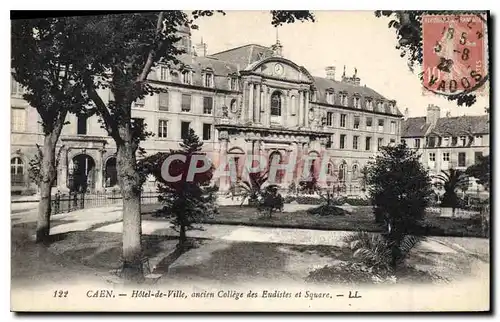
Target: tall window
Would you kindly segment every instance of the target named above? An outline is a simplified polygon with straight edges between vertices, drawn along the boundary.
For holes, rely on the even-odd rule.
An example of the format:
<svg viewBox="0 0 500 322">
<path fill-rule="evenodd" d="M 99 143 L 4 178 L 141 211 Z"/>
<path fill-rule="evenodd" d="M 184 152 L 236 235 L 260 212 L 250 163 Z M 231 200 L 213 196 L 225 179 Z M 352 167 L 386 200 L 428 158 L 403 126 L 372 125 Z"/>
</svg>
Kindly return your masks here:
<svg viewBox="0 0 500 322">
<path fill-rule="evenodd" d="M 168 121 L 166 120 L 159 120 L 158 125 L 158 137 L 161 138 L 167 138 L 168 134 Z"/>
<path fill-rule="evenodd" d="M 160 66 L 160 80 L 163 81 L 168 81 L 169 72 L 168 68 L 164 66 Z"/>
<path fill-rule="evenodd" d="M 380 150 L 383 145 L 383 138 L 378 138 L 377 144 L 377 148 L 379 152 Z"/>
<path fill-rule="evenodd" d="M 347 94 L 340 94 L 340 102 L 342 106 L 348 106 L 348 99 Z"/>
<path fill-rule="evenodd" d="M 211 140 L 212 128 L 212 124 L 203 123 L 203 140 Z"/>
<path fill-rule="evenodd" d="M 87 116 L 83 115 L 79 115 L 78 117 L 77 115 L 77 134 L 79 135 L 83 135 L 87 134 Z"/>
<path fill-rule="evenodd" d="M 367 117 L 366 120 L 366 126 L 367 130 L 371 130 L 372 126 L 373 120 L 371 117 Z"/>
<path fill-rule="evenodd" d="M 353 180 L 357 180 L 359 177 L 359 168 L 358 164 L 354 164 L 352 167 L 352 176 Z"/>
<path fill-rule="evenodd" d="M 236 77 L 231 77 L 230 80 L 230 90 L 236 91 L 237 89 L 238 91 L 238 78 Z"/>
<path fill-rule="evenodd" d="M 462 146 L 466 146 L 467 143 L 466 136 L 462 136 L 460 137 L 461 143 Z"/>
<path fill-rule="evenodd" d="M 444 137 L 443 139 L 442 146 L 444 147 L 448 147 L 450 143 L 450 138 L 448 137 Z"/>
<path fill-rule="evenodd" d="M 274 116 L 281 116 L 281 106 L 282 98 L 281 93 L 276 91 L 276 92 L 273 93 L 271 97 L 271 115 Z"/>
<path fill-rule="evenodd" d="M 366 108 L 369 110 L 373 110 L 373 103 L 371 99 L 367 99 L 365 100 L 366 104 Z"/>
<path fill-rule="evenodd" d="M 333 135 L 329 136 L 326 144 L 326 148 L 333 148 L 334 140 L 334 135 L 332 134 Z"/>
<path fill-rule="evenodd" d="M 346 127 L 347 115 L 345 114 L 341 114 L 340 117 L 340 127 L 344 128 Z"/>
<path fill-rule="evenodd" d="M 23 185 L 24 183 L 24 164 L 21 158 L 19 157 L 15 157 L 11 159 L 11 185 Z"/>
<path fill-rule="evenodd" d="M 213 102 L 213 97 L 204 97 L 203 100 L 203 114 L 212 114 Z"/>
<path fill-rule="evenodd" d="M 378 122 L 378 130 L 379 132 L 383 132 L 384 130 L 384 121 L 383 119 L 379 119 Z"/>
<path fill-rule="evenodd" d="M 290 99 L 291 103 L 291 115 L 296 115 L 297 113 L 297 107 L 296 96 L 294 95 L 292 95 Z"/>
<path fill-rule="evenodd" d="M 359 136 L 353 136 L 353 149 L 357 150 L 358 148 L 358 146 Z"/>
<path fill-rule="evenodd" d="M 378 103 L 377 101 L 377 111 L 379 112 L 383 112 L 383 102 L 379 101 Z"/>
<path fill-rule="evenodd" d="M 332 92 L 326 92 L 326 100 L 328 104 L 334 104 L 334 93 Z"/>
<path fill-rule="evenodd" d="M 191 109 L 191 95 L 187 94 L 182 94 L 181 111 L 185 112 L 189 112 Z"/>
<path fill-rule="evenodd" d="M 464 152 L 459 152 L 458 155 L 458 166 L 461 167 L 465 167 L 466 165 L 466 153 Z"/>
<path fill-rule="evenodd" d="M 353 127 L 355 129 L 359 129 L 360 122 L 360 118 L 359 116 L 355 116 L 354 118 L 354 122 Z"/>
<path fill-rule="evenodd" d="M 169 93 L 167 92 L 163 92 L 159 93 L 159 110 L 162 111 L 168 111 L 169 109 Z"/>
<path fill-rule="evenodd" d="M 371 137 L 366 137 L 365 140 L 365 149 L 366 151 L 370 151 L 371 149 Z"/>
<path fill-rule="evenodd" d="M 458 143 L 458 138 L 456 137 L 452 137 L 451 144 L 452 146 L 456 146 Z"/>
<path fill-rule="evenodd" d="M 354 97 L 354 107 L 356 108 L 360 108 L 360 97 Z"/>
<path fill-rule="evenodd" d="M 210 88 L 214 87 L 214 74 L 210 72 L 205 72 L 204 77 L 204 86 L 206 87 L 210 87 Z"/>
<path fill-rule="evenodd" d="M 416 138 L 418 139 L 415 139 L 415 148 L 419 149 L 421 145 L 421 143 L 420 139 Z"/>
<path fill-rule="evenodd" d="M 427 138 L 428 140 L 428 147 L 435 147 L 436 143 L 436 137 L 432 136 Z"/>
<path fill-rule="evenodd" d="M 326 120 L 327 126 L 333 126 L 333 112 L 327 112 L 327 118 Z"/>
<path fill-rule="evenodd" d="M 341 134 L 340 137 L 340 144 L 339 148 L 341 149 L 345 149 L 346 143 L 346 136 L 345 134 Z"/>
<path fill-rule="evenodd" d="M 445 162 L 449 162 L 450 160 L 450 153 L 448 152 L 444 152 L 443 155 L 443 161 Z"/>
<path fill-rule="evenodd" d="M 191 72 L 189 71 L 183 71 L 182 74 L 182 82 L 185 84 L 191 84 Z"/>
<path fill-rule="evenodd" d="M 390 126 L 390 133 L 392 134 L 396 134 L 396 123 L 395 121 L 391 121 Z"/>
<path fill-rule="evenodd" d="M 282 162 L 282 155 L 277 151 L 273 151 L 269 157 L 269 161 L 268 168 L 270 169 L 272 164 L 281 164 Z M 282 183 L 282 179 L 284 174 L 282 170 L 278 168 L 276 171 L 275 178 L 275 183 L 279 184 Z"/>
<path fill-rule="evenodd" d="M 181 121 L 181 139 L 186 139 L 188 137 L 189 133 L 190 126 L 190 122 Z"/>
<path fill-rule="evenodd" d="M 25 120 L 26 114 L 26 110 L 23 108 L 12 108 L 11 111 L 11 131 L 17 132 L 21 132 L 26 130 L 26 124 Z"/>
<path fill-rule="evenodd" d="M 338 178 L 341 182 L 345 181 L 346 175 L 346 167 L 345 160 L 344 162 L 340 164 L 339 169 L 339 173 Z"/>
</svg>

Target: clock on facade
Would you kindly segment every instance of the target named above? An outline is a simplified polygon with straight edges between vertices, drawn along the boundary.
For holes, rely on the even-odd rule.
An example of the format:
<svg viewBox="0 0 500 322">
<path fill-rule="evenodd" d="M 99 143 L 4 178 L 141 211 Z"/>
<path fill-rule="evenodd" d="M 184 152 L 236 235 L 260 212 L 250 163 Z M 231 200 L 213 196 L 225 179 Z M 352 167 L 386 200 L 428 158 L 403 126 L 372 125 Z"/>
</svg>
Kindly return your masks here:
<svg viewBox="0 0 500 322">
<path fill-rule="evenodd" d="M 274 71 L 276 75 L 282 75 L 284 71 L 284 69 L 282 65 L 278 63 L 274 65 Z"/>
</svg>

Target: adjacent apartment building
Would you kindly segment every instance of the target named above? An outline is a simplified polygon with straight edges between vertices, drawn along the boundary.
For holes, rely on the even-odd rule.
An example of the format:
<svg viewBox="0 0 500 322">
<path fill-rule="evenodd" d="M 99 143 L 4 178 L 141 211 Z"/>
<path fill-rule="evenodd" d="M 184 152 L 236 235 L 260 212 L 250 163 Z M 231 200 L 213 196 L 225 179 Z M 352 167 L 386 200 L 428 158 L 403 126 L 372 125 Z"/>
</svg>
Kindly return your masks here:
<svg viewBox="0 0 500 322">
<path fill-rule="evenodd" d="M 148 76 L 150 83 L 168 90 L 133 103 L 133 116 L 136 122 L 143 122 L 154 135 L 140 145 L 150 154 L 176 148 L 191 127 L 204 142 L 204 151 L 214 159 L 228 158 L 239 165 L 246 154 L 260 154 L 270 158 L 276 157 L 283 164 L 291 154 L 307 155 L 320 160 L 327 168 L 327 179 L 324 185 L 342 185 L 346 190 L 354 193 L 360 190 L 362 168 L 381 146 L 401 141 L 402 115 L 395 101 L 387 98 L 361 83 L 357 73 L 346 77 L 345 68 L 341 79 L 336 78 L 334 66 L 325 67 L 326 77 L 312 76 L 307 69 L 284 57 L 279 41 L 271 47 L 250 44 L 206 56 L 206 43 L 192 46 L 189 29 L 180 29 L 179 34 L 183 37 L 180 44 L 187 52 L 179 57 L 185 66 L 159 65 Z M 113 141 L 101 127 L 96 116 L 85 117 L 69 115 L 59 143 L 62 148 L 56 185 L 59 190 L 66 191 L 77 180 L 85 180 L 90 191 L 100 191 L 117 186 L 115 147 Z M 44 143 L 37 113 L 22 98 L 23 89 L 13 81 L 11 104 L 11 162 L 12 190 L 22 192 L 35 188 L 28 178 L 28 164 L 36 152 L 35 145 Z M 292 178 L 278 177 L 279 184 L 285 187 L 299 180 L 299 173 Z M 230 181 L 222 178 L 218 184 L 221 190 L 229 189 Z M 100 94 L 106 102 L 113 99 L 111 92 L 103 90 Z M 313 166 L 318 167 L 320 162 L 313 162 Z"/>
<path fill-rule="evenodd" d="M 453 117 L 449 116 L 441 117 L 441 112 L 439 107 L 431 104 L 427 108 L 427 116 L 407 118 L 402 122 L 402 140 L 411 148 L 418 149 L 421 153 L 421 161 L 425 167 L 429 169 L 431 175 L 437 174 L 444 170 L 452 168 L 464 170 L 469 166 L 475 163 L 476 159 L 480 156 L 489 154 L 489 142 L 490 138 L 489 129 L 489 119 L 488 115 L 471 116 L 463 116 Z M 471 179 L 469 189 L 473 191 L 482 190 Z"/>
</svg>

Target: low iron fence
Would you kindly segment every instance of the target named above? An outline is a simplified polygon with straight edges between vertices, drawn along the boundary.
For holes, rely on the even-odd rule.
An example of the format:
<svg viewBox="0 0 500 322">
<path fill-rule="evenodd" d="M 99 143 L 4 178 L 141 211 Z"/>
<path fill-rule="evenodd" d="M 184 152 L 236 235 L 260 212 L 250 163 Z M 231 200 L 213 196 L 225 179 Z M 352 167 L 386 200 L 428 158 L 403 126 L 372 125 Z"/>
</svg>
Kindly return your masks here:
<svg viewBox="0 0 500 322">
<path fill-rule="evenodd" d="M 56 214 L 69 212 L 81 209 L 94 208 L 116 205 L 121 205 L 123 199 L 120 192 L 98 192 L 92 193 L 72 192 L 67 194 L 57 193 L 52 199 L 52 204 L 51 206 L 52 214 Z M 159 203 L 159 195 L 156 191 L 141 192 L 141 204 Z"/>
</svg>

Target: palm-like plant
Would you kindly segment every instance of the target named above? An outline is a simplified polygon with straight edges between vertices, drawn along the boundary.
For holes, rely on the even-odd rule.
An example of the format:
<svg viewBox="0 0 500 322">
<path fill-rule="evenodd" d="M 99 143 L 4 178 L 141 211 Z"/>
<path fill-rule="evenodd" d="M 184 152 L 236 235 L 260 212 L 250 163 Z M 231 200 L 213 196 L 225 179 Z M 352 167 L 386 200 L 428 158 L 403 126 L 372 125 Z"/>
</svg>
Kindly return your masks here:
<svg viewBox="0 0 500 322">
<path fill-rule="evenodd" d="M 268 180 L 268 171 L 260 172 L 248 173 L 248 180 L 240 181 L 238 186 L 243 190 L 241 194 L 242 198 L 240 206 L 242 206 L 247 199 L 250 201 L 256 201 L 263 196 L 264 191 L 263 190 L 263 186 Z"/>
<path fill-rule="evenodd" d="M 438 182 L 439 186 L 443 187 L 445 192 L 441 204 L 442 207 L 450 207 L 453 209 L 453 213 L 455 212 L 455 208 L 458 206 L 458 202 L 457 189 L 461 189 L 463 190 L 467 188 L 469 178 L 464 171 L 451 168 L 448 171 L 442 170 L 440 174 L 434 177 Z"/>
</svg>

